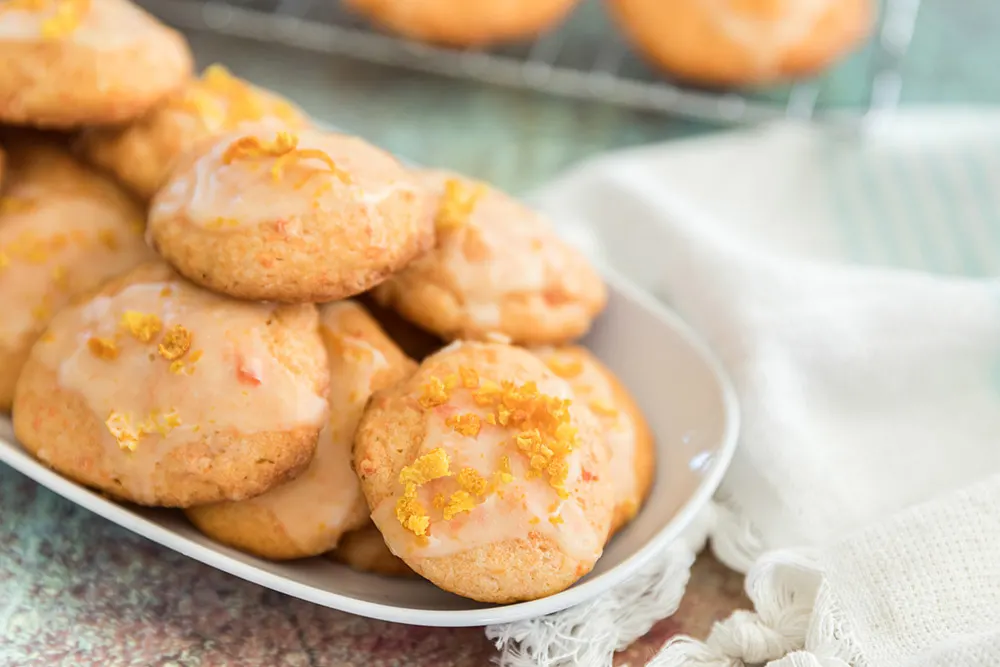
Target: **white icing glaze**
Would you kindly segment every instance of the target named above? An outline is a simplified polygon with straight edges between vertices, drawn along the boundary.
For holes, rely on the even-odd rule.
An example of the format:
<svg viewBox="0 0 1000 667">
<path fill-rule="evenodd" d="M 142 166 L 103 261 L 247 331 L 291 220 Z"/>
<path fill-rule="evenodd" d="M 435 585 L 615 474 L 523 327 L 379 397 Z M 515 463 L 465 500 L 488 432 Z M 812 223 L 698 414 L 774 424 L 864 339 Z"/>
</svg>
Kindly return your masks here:
<svg viewBox="0 0 1000 667">
<path fill-rule="evenodd" d="M 284 234 L 302 234 L 300 216 L 319 212 L 333 219 L 344 219 L 359 211 L 370 213 L 372 208 L 388 197 L 401 191 L 417 191 L 405 173 L 392 157 L 354 137 L 314 131 L 297 131 L 298 148 L 319 150 L 327 154 L 341 171 L 349 176 L 350 182 L 345 183 L 321 160 L 312 157 L 291 161 L 280 178 L 275 179 L 271 171 L 278 158 L 268 156 L 238 158 L 225 165 L 223 157 L 234 142 L 245 136 L 257 136 L 266 142 L 273 142 L 277 133 L 267 127 L 255 126 L 251 129 L 223 134 L 205 154 L 196 159 L 193 165 L 175 172 L 153 202 L 150 218 L 183 215 L 193 224 L 222 233 L 267 221 L 282 221 Z M 386 229 L 376 225 L 370 232 L 369 246 L 384 247 L 391 242 Z"/>
<path fill-rule="evenodd" d="M 18 187 L 9 201 L 19 201 L 32 208 L 25 213 L 0 215 L 0 295 L 4 308 L 0 323 L 0 348 L 15 349 L 29 343 L 31 337 L 74 295 L 95 287 L 103 281 L 152 256 L 134 225 L 141 222 L 139 209 L 134 210 L 135 220 L 127 220 L 128 211 L 95 198 L 57 195 L 40 187 Z M 29 193 L 33 195 L 30 199 L 21 196 Z"/>
<path fill-rule="evenodd" d="M 563 284 L 571 292 L 578 291 L 574 284 L 578 270 L 570 249 L 557 235 L 547 220 L 518 201 L 495 189 L 488 188 L 475 203 L 465 223 L 459 227 L 439 230 L 437 249 L 412 264 L 416 270 L 440 266 L 449 276 L 464 305 L 467 316 L 478 325 L 486 327 L 500 325 L 500 303 L 511 295 L 543 292 L 550 284 Z M 423 172 L 424 183 L 442 196 L 447 181 L 458 178 L 455 174 L 437 171 Z M 476 183 L 460 179 L 467 194 L 475 191 Z"/>
<path fill-rule="evenodd" d="M 575 489 L 584 475 L 578 450 L 566 457 L 569 468 L 566 485 L 570 497 L 562 501 L 546 479 L 539 477 L 527 480 L 528 460 L 510 441 L 515 432 L 500 426 L 488 425 L 485 420 L 488 409 L 476 405 L 471 399 L 468 390 L 456 389 L 450 401 L 431 410 L 427 417 L 427 431 L 418 456 L 440 447 L 448 454 L 452 475 L 469 466 L 489 481 L 497 470 L 502 454 L 509 457 L 513 479 L 472 509 L 445 521 L 440 510 L 434 508 L 433 499 L 439 493 L 446 497 L 460 488 L 453 477 L 441 478 L 418 487 L 418 498 L 431 516 L 429 535 L 424 541 L 402 527 L 395 514 L 395 505 L 402 492 L 401 485 L 375 508 L 372 519 L 383 535 L 390 549 L 395 555 L 406 558 L 423 558 L 448 556 L 479 546 L 509 539 L 526 539 L 533 532 L 553 539 L 569 557 L 584 561 L 595 560 L 602 550 L 605 536 L 597 534 L 574 497 Z M 483 421 L 477 437 L 462 435 L 445 424 L 450 415 L 476 413 Z M 567 399 L 572 394 L 566 383 L 556 378 L 545 378 L 538 381 L 539 392 Z M 563 520 L 560 524 L 551 523 L 548 517 L 557 515 Z"/>
<path fill-rule="evenodd" d="M 277 306 L 239 302 L 223 298 L 181 282 L 132 284 L 114 296 L 99 296 L 86 303 L 63 311 L 51 332 L 52 339 L 35 348 L 40 361 L 55 371 L 61 389 L 78 393 L 102 423 L 114 414 L 124 415 L 133 429 L 154 414 L 174 414 L 180 423 L 163 433 L 146 433 L 131 452 L 121 447 L 108 429 L 101 428 L 107 465 L 136 486 L 130 490 L 140 502 L 154 500 L 153 473 L 158 463 L 178 447 L 193 441 L 210 441 L 213 433 L 234 435 L 288 430 L 307 425 L 320 425 L 326 415 L 327 403 L 304 378 L 297 377 L 274 357 L 263 334 L 267 320 Z M 159 354 L 157 344 L 174 325 L 181 325 L 193 334 L 191 349 L 180 359 L 186 372 L 171 372 L 171 362 Z M 127 310 L 156 315 L 162 323 L 162 331 L 150 342 L 141 342 L 121 326 L 122 316 Z M 92 353 L 87 343 L 93 336 L 115 341 L 118 353 L 115 359 L 102 359 Z M 191 465 L 211 466 L 210 451 L 202 462 Z"/>
<path fill-rule="evenodd" d="M 117 50 L 138 44 L 147 38 L 151 31 L 163 29 L 145 12 L 133 3 L 120 0 L 89 0 L 89 6 L 83 14 L 79 24 L 57 40 L 101 51 Z M 0 40 L 19 42 L 30 42 L 45 41 L 43 34 L 43 24 L 55 14 L 58 6 L 67 0 L 48 0 L 41 10 L 31 10 L 4 7 L 0 2 Z"/>
<path fill-rule="evenodd" d="M 768 15 L 753 15 L 734 7 L 732 0 L 700 0 L 709 12 L 713 21 L 732 39 L 742 44 L 761 67 L 769 67 L 782 57 L 785 49 L 805 39 L 825 13 L 829 11 L 835 0 L 779 0 L 781 9 Z"/>
<path fill-rule="evenodd" d="M 341 316 L 348 310 L 365 311 L 352 302 L 340 302 L 324 307 L 321 318 L 321 330 L 326 340 L 331 367 L 331 378 L 329 398 L 330 416 L 320 435 L 315 455 L 308 468 L 297 478 L 264 494 L 243 502 L 250 506 L 268 511 L 281 526 L 292 543 L 302 550 L 315 550 L 322 543 L 321 552 L 335 547 L 340 536 L 345 530 L 356 528 L 359 522 L 347 525 L 359 504 L 363 504 L 360 484 L 351 464 L 353 437 L 367 400 L 374 390 L 373 381 L 378 373 L 389 368 L 389 362 L 378 348 L 361 338 L 351 336 L 343 331 Z"/>
</svg>

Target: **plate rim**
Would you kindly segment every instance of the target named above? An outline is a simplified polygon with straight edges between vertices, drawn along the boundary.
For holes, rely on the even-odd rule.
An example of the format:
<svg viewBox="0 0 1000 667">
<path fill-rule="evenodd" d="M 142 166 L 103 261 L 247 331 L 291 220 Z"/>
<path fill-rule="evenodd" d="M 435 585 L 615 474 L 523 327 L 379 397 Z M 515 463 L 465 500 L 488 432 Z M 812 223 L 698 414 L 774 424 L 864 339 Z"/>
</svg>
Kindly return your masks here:
<svg viewBox="0 0 1000 667">
<path fill-rule="evenodd" d="M 675 330 L 698 355 L 720 387 L 725 423 L 719 447 L 702 481 L 669 522 L 653 535 L 646 544 L 607 572 L 550 596 L 535 600 L 468 610 L 437 610 L 409 609 L 383 603 L 363 600 L 300 583 L 241 562 L 226 554 L 194 542 L 63 476 L 34 458 L 18 444 L 0 435 L 0 460 L 60 496 L 132 532 L 180 554 L 252 583 L 325 607 L 378 620 L 414 625 L 442 627 L 473 627 L 520 621 L 554 613 L 596 598 L 629 578 L 681 536 L 712 497 L 722 481 L 736 449 L 741 416 L 735 390 L 720 361 L 698 334 L 672 310 L 606 264 L 600 268 L 605 279 L 612 287 L 654 314 Z"/>
</svg>

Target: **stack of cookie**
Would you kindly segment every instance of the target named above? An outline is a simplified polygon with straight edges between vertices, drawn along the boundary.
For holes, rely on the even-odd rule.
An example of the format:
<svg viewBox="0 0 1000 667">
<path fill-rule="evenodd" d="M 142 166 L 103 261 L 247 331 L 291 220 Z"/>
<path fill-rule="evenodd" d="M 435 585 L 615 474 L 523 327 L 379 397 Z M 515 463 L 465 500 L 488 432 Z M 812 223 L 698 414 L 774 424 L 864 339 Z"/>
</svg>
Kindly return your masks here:
<svg viewBox="0 0 1000 667">
<path fill-rule="evenodd" d="M 541 216 L 489 186 L 452 173 L 413 170 L 358 138 L 322 130 L 285 99 L 239 80 L 217 65 L 188 80 L 190 58 L 181 38 L 122 0 L 34 0 L 0 11 L 0 36 L 16 24 L 18 59 L 73 51 L 73 69 L 40 71 L 36 61 L 15 62 L 15 70 L 36 75 L 13 95 L 0 88 L 0 116 L 5 122 L 73 130 L 71 137 L 10 128 L 0 139 L 9 153 L 0 212 L 0 296 L 7 310 L 0 329 L 0 404 L 13 407 L 14 430 L 26 449 L 63 475 L 125 502 L 183 509 L 194 525 L 219 542 L 265 558 L 283 560 L 330 554 L 354 567 L 389 574 L 419 574 L 446 590 L 489 603 L 531 599 L 561 591 L 592 569 L 610 535 L 634 516 L 652 484 L 653 444 L 646 423 L 626 391 L 593 356 L 571 342 L 585 333 L 607 300 L 603 281 L 583 257 L 560 240 Z M 146 44 L 174 47 L 175 80 L 121 72 L 151 59 L 139 53 Z M 124 23 L 144 30 L 137 43 L 118 34 Z M 145 104 L 123 89 L 141 79 Z M 16 40 L 0 37 L 0 52 Z"/>
</svg>

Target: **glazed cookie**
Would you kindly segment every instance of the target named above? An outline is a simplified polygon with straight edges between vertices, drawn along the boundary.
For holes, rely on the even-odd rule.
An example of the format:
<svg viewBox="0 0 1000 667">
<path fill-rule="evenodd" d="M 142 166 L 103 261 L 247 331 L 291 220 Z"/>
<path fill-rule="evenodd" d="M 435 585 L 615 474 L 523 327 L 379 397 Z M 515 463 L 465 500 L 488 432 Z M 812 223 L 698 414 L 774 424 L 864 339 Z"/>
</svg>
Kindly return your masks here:
<svg viewBox="0 0 1000 667">
<path fill-rule="evenodd" d="M 280 560 L 315 556 L 333 549 L 343 534 L 369 523 L 369 512 L 351 465 L 351 452 L 354 434 L 367 400 L 373 391 L 391 385 L 414 371 L 416 364 L 398 349 L 360 305 L 349 301 L 325 305 L 320 311 L 320 331 L 324 340 L 330 366 L 329 418 L 320 436 L 315 456 L 307 469 L 295 479 L 262 495 L 240 502 L 225 502 L 186 509 L 187 517 L 206 535 L 241 550 L 270 559 Z"/>
<path fill-rule="evenodd" d="M 10 409 L 17 378 L 33 344 L 54 314 L 76 295 L 91 290 L 107 279 L 155 256 L 142 241 L 142 210 L 111 182 L 78 163 L 59 147 L 44 142 L 30 145 L 11 145 L 9 178 L 4 197 L 0 198 L 0 301 L 3 305 L 3 314 L 0 318 L 0 412 Z"/>
<path fill-rule="evenodd" d="M 328 555 L 331 559 L 344 564 L 358 571 L 393 577 L 415 577 L 415 573 L 400 559 L 391 553 L 378 529 L 369 521 L 366 526 L 343 535 L 336 549 Z"/>
<path fill-rule="evenodd" d="M 104 124 L 128 121 L 141 115 L 182 84 L 191 75 L 192 59 L 186 43 L 180 34 L 166 27 L 128 0 L 9 0 L 0 6 L 0 122 L 43 127 L 71 128 L 89 124 Z"/>
<path fill-rule="evenodd" d="M 716 85 L 738 85 L 767 83 L 812 74 L 824 68 L 859 44 L 869 33 L 873 25 L 874 9 L 872 0 L 608 0 L 612 14 L 641 51 L 655 63 L 675 75 L 694 82 Z"/>
<path fill-rule="evenodd" d="M 436 248 L 375 289 L 374 297 L 422 327 L 448 339 L 483 339 L 492 333 L 503 334 L 519 344 L 558 344 L 578 337 L 587 331 L 594 317 L 603 309 L 607 296 L 603 281 L 583 256 L 560 239 L 541 216 L 501 192 L 447 172 L 431 171 L 422 173 L 425 183 L 439 198 L 435 221 L 438 235 Z"/>
<path fill-rule="evenodd" d="M 608 446 L 588 408 L 571 402 L 571 388 L 528 351 L 500 343 L 456 343 L 425 360 L 411 378 L 372 397 L 355 437 L 354 463 L 375 522 L 391 551 L 415 571 L 443 589 L 484 602 L 503 603 L 544 597 L 566 588 L 592 569 L 606 541 L 614 508 L 614 490 L 610 475 Z"/>
<path fill-rule="evenodd" d="M 606 435 L 611 454 L 611 477 L 614 482 L 616 507 L 611 529 L 612 534 L 631 520 L 648 495 L 654 478 L 655 446 L 651 430 L 633 398 L 612 372 L 584 347 L 571 346 L 562 348 L 539 348 L 532 350 L 555 374 L 568 382 L 577 402 L 587 405 L 595 416 Z"/>
<path fill-rule="evenodd" d="M 199 79 L 193 79 L 159 105 L 132 124 L 114 127 L 98 127 L 85 129 L 78 138 L 77 148 L 89 161 L 113 174 L 144 201 L 150 200 L 168 176 L 170 168 L 181 154 L 196 147 L 200 141 L 251 123 L 299 130 L 310 124 L 302 111 L 280 96 L 254 86 L 233 76 L 222 65 L 211 65 Z"/>
<path fill-rule="evenodd" d="M 455 46 L 479 46 L 528 38 L 543 32 L 563 19 L 578 0 L 486 0 L 478 2 L 469 2 L 465 0 L 424 0 L 420 3 L 409 0 L 346 0 L 347 6 L 388 30 L 413 39 Z"/>
<path fill-rule="evenodd" d="M 248 498 L 264 492 L 300 473 L 312 458 L 327 411 L 328 370 L 315 307 L 241 303 L 218 296 L 189 284 L 163 264 L 151 262 L 109 282 L 91 297 L 61 311 L 32 351 L 17 386 L 14 404 L 14 433 L 27 450 L 65 476 L 116 497 L 146 505 L 179 506 Z"/>
<path fill-rule="evenodd" d="M 224 135 L 182 158 L 154 200 L 148 220 L 151 242 L 171 264 L 194 282 L 238 298 L 301 302 L 326 302 L 365 291 L 427 250 L 433 243 L 433 221 L 429 213 L 428 194 L 393 157 L 359 139 L 339 134 L 308 131 L 296 133 L 261 129 Z"/>
</svg>

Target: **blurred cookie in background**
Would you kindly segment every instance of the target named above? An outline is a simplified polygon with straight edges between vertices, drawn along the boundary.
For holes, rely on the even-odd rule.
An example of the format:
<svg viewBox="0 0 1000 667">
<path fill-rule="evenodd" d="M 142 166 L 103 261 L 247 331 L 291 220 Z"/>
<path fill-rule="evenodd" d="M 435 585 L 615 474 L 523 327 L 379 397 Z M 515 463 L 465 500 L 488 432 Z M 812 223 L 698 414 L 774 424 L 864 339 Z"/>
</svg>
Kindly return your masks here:
<svg viewBox="0 0 1000 667">
<path fill-rule="evenodd" d="M 328 557 L 335 561 L 342 563 L 357 571 L 395 577 L 417 577 L 416 573 L 390 551 L 381 534 L 374 524 L 369 522 L 366 526 L 343 535 L 337 549 L 329 553 Z"/>
<path fill-rule="evenodd" d="M 234 76 L 222 65 L 211 65 L 199 78 L 193 79 L 152 110 L 131 124 L 120 126 L 86 128 L 79 137 L 76 148 L 90 162 L 108 171 L 143 200 L 150 200 L 167 177 L 174 162 L 181 154 L 195 147 L 201 140 L 251 124 L 291 129 L 303 129 L 311 124 L 304 112 L 281 96 L 250 84 Z"/>
<path fill-rule="evenodd" d="M 411 0 L 345 0 L 345 5 L 388 31 L 417 40 L 451 46 L 480 46 L 529 38 L 547 30 L 563 19 L 578 0 L 482 0 L 475 2 L 464 0 L 424 0 L 418 3 Z"/>
<path fill-rule="evenodd" d="M 191 74 L 192 58 L 185 39 L 128 0 L 9 0 L 0 4 L 0 107 L 0 123 L 67 129 L 87 125 L 125 122 L 138 117 L 182 84 Z"/>
<path fill-rule="evenodd" d="M 820 71 L 859 45 L 872 30 L 875 12 L 872 0 L 607 0 L 611 13 L 639 50 L 654 63 L 677 77 L 691 82 L 712 85 L 736 85 L 763 84 L 811 75 Z"/>
<path fill-rule="evenodd" d="M 61 146 L 32 133 L 16 139 L 5 135 L 8 154 L 4 194 L 0 201 L 0 302 L 5 310 L 0 318 L 0 410 L 10 409 L 16 382 L 30 349 L 56 312 L 76 297 L 114 276 L 155 256 L 142 239 L 144 211 L 111 181 L 73 159 Z"/>
</svg>

